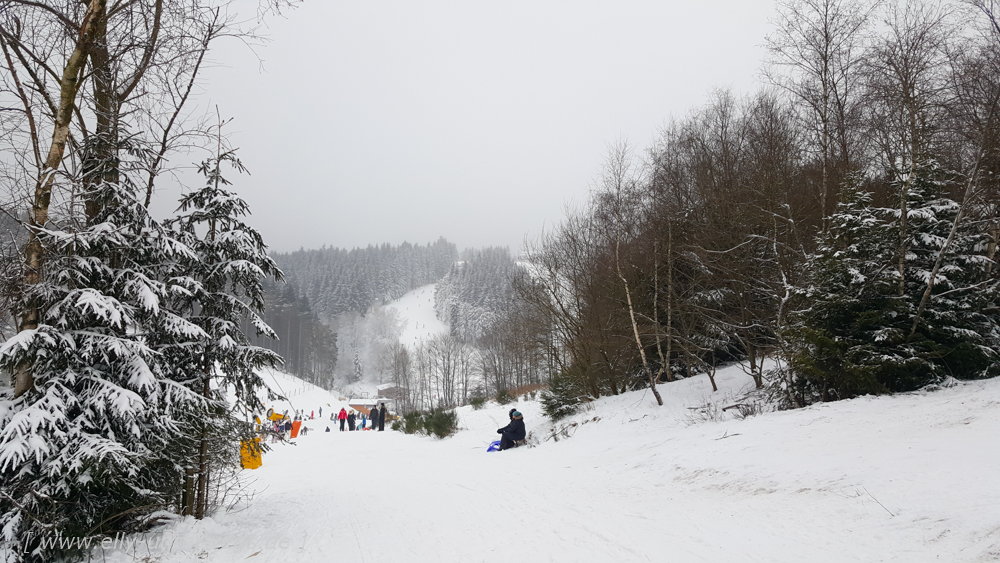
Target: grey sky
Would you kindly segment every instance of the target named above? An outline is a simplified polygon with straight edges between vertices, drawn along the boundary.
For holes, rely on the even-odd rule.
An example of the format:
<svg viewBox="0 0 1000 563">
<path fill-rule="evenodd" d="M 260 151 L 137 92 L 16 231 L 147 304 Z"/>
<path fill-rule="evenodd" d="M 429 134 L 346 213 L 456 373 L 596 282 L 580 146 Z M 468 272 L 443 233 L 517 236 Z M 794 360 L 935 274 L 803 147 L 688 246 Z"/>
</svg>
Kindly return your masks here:
<svg viewBox="0 0 1000 563">
<path fill-rule="evenodd" d="M 252 176 L 239 178 L 236 187 L 254 209 L 254 223 L 274 250 L 283 251 L 327 245 L 350 247 L 374 243 L 427 242 L 443 235 L 460 247 L 507 245 L 517 252 L 526 234 L 533 237 L 562 218 L 565 203 L 583 201 L 610 143 L 621 137 L 642 148 L 648 144 L 665 121 L 705 102 L 713 87 L 730 87 L 739 92 L 752 92 L 774 8 L 772 0 L 545 1 L 307 0 L 300 8 L 268 21 L 270 42 L 258 51 L 264 68 L 247 48 L 232 41 L 214 51 L 218 66 L 207 71 L 200 106 L 219 105 L 222 115 L 236 118 L 228 130 Z"/>
</svg>

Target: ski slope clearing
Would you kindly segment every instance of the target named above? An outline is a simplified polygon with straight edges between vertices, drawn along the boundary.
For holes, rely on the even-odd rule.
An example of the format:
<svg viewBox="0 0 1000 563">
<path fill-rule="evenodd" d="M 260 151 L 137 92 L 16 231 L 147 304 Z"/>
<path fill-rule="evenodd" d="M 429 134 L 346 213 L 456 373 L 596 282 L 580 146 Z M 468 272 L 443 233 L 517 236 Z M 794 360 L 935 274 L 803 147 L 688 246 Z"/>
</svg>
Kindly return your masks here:
<svg viewBox="0 0 1000 563">
<path fill-rule="evenodd" d="M 735 420 L 727 413 L 709 421 L 691 406 L 726 404 L 750 379 L 735 368 L 719 371 L 720 392 L 713 394 L 703 376 L 661 386 L 666 405 L 658 408 L 650 393 L 638 392 L 602 399 L 554 428 L 543 420 L 538 402 L 459 409 L 462 431 L 444 441 L 394 432 L 312 433 L 265 455 L 263 467 L 251 473 L 257 493 L 250 505 L 203 521 L 181 520 L 129 552 L 119 549 L 95 553 L 95 560 L 142 561 L 457 562 L 757 561 L 761 562 L 926 561 L 973 562 L 1000 560 L 1000 450 L 1000 380 L 957 384 L 950 388 L 891 397 L 864 398 Z M 536 446 L 491 454 L 484 451 L 512 405 L 522 411 Z"/>
<path fill-rule="evenodd" d="M 427 340 L 438 334 L 448 334 L 448 326 L 436 317 L 434 306 L 435 283 L 417 288 L 405 294 L 401 298 L 386 305 L 387 308 L 394 308 L 398 311 L 403 323 L 402 333 L 399 341 L 413 349 L 421 342 Z"/>
<path fill-rule="evenodd" d="M 280 371 L 269 369 L 265 369 L 260 372 L 263 380 L 268 387 L 277 394 L 285 397 L 285 399 L 272 401 L 262 396 L 266 408 L 273 408 L 276 413 L 286 413 L 294 417 L 295 411 L 301 411 L 307 418 L 311 413 L 315 413 L 316 419 L 312 422 L 306 420 L 306 425 L 313 431 L 319 426 L 319 408 L 323 407 L 322 416 L 325 422 L 329 422 L 331 412 L 338 412 L 342 408 L 352 410 L 347 401 L 340 401 L 336 395 L 316 385 Z"/>
</svg>

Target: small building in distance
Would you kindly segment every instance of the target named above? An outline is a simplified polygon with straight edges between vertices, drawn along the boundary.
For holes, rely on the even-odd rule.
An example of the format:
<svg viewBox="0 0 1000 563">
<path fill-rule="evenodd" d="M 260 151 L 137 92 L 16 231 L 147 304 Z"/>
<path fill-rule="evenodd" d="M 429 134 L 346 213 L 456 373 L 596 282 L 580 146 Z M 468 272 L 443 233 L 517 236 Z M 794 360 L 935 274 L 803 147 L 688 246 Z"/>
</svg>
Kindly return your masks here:
<svg viewBox="0 0 1000 563">
<path fill-rule="evenodd" d="M 370 399 L 367 392 L 360 393 L 361 397 L 353 397 L 346 401 L 351 408 L 370 417 L 371 409 L 385 402 L 387 411 L 394 411 L 394 405 L 399 395 L 399 390 L 394 384 L 384 384 L 377 387 L 376 397 Z"/>
<path fill-rule="evenodd" d="M 377 398 L 388 400 L 387 403 L 394 402 L 401 398 L 401 390 L 394 384 L 388 383 L 377 386 Z"/>
</svg>

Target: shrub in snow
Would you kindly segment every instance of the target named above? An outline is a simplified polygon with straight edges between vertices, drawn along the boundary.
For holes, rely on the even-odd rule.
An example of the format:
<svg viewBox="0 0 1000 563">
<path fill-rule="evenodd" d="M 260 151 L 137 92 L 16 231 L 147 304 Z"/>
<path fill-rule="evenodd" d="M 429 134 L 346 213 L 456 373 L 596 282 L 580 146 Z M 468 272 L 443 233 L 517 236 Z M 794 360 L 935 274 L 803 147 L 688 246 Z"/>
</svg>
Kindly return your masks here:
<svg viewBox="0 0 1000 563">
<path fill-rule="evenodd" d="M 402 429 L 405 434 L 413 434 L 423 430 L 423 417 L 421 412 L 417 411 L 412 411 L 414 412 L 404 413 L 402 421 Z"/>
<path fill-rule="evenodd" d="M 416 411 L 404 414 L 401 427 L 405 433 L 410 434 L 418 432 L 442 438 L 449 436 L 457 431 L 457 415 L 454 410 L 437 409 L 424 412 Z M 393 429 L 397 429 L 394 424 Z"/>
<path fill-rule="evenodd" d="M 457 415 L 454 410 L 435 410 L 425 414 L 424 419 L 424 428 L 429 435 L 433 435 L 439 438 L 443 438 L 449 436 L 457 431 Z"/>
</svg>

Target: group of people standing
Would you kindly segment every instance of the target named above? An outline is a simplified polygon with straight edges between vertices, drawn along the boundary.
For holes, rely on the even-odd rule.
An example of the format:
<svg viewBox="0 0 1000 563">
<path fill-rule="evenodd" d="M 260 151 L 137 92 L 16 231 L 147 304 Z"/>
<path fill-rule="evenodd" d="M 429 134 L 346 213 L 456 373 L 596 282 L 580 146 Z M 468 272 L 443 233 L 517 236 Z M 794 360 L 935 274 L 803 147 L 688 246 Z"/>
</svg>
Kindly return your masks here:
<svg viewBox="0 0 1000 563">
<path fill-rule="evenodd" d="M 385 403 L 380 404 L 372 407 L 367 413 L 363 411 L 356 412 L 352 409 L 349 413 L 344 407 L 335 415 L 331 412 L 331 420 L 334 420 L 334 415 L 339 420 L 340 426 L 340 431 L 352 431 L 369 429 L 369 421 L 371 425 L 370 430 L 384 431 L 386 416 L 386 410 Z"/>
</svg>

